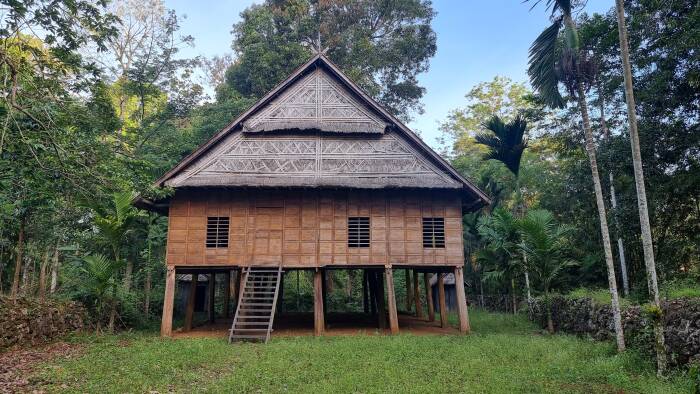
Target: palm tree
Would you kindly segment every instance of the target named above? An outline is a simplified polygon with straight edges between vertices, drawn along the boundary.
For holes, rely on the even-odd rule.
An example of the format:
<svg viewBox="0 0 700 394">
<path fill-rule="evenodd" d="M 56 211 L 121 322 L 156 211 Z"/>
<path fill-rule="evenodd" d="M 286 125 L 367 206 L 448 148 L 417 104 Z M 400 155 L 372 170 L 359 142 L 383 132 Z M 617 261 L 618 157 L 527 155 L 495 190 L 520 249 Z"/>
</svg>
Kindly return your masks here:
<svg viewBox="0 0 700 394">
<path fill-rule="evenodd" d="M 128 234 L 132 229 L 132 225 L 137 216 L 137 214 L 131 203 L 134 197 L 133 192 L 116 192 L 111 197 L 110 204 L 106 207 L 94 204 L 89 204 L 93 212 L 93 223 L 98 229 L 102 242 L 106 244 L 111 251 L 113 260 L 116 264 L 121 265 L 121 250 L 125 243 Z M 117 300 L 115 287 L 112 299 L 109 323 L 109 331 L 113 332 L 116 316 L 116 306 Z M 130 281 L 130 273 L 129 266 L 127 263 L 127 272 L 125 273 L 124 286 L 127 292 Z"/>
<path fill-rule="evenodd" d="M 576 100 L 582 117 L 585 140 L 585 148 L 589 158 L 600 225 L 608 276 L 608 280 L 618 352 L 624 351 L 625 345 L 609 230 L 604 202 L 588 108 L 585 94 L 594 82 L 595 64 L 587 53 L 579 48 L 578 35 L 575 23 L 572 16 L 572 7 L 571 0 L 544 0 L 551 13 L 553 23 L 539 35 L 530 48 L 528 73 L 533 86 L 548 105 L 554 108 L 561 108 L 565 106 L 565 101 L 559 90 L 560 84 L 564 86 L 570 96 Z M 536 6 L 543 0 L 534 0 Z"/>
<path fill-rule="evenodd" d="M 520 185 L 520 169 L 522 156 L 527 146 L 527 123 L 523 116 L 519 115 L 510 122 L 505 123 L 499 116 L 495 115 L 482 126 L 492 133 L 486 134 L 478 134 L 475 138 L 476 142 L 487 147 L 488 151 L 484 156 L 484 160 L 496 160 L 502 162 L 515 177 L 516 183 L 516 212 L 519 217 L 523 217 L 525 210 L 525 206 Z M 527 292 L 528 303 L 531 303 L 531 294 L 529 280 L 529 274 L 526 268 L 524 273 Z"/>
<path fill-rule="evenodd" d="M 527 268 L 539 279 L 544 296 L 547 320 L 547 328 L 550 333 L 554 333 L 551 308 L 550 292 L 552 283 L 564 269 L 577 264 L 567 257 L 567 252 L 571 249 L 567 238 L 573 228 L 563 225 L 557 225 L 551 212 L 544 210 L 529 211 L 526 216 L 518 221 L 518 228 L 521 239 L 519 246 L 528 257 L 526 264 Z"/>
<path fill-rule="evenodd" d="M 648 288 L 654 304 L 658 311 L 661 311 L 660 298 L 659 294 L 652 239 L 645 188 L 636 114 L 635 102 L 627 36 L 624 11 L 624 1 L 616 0 L 616 9 L 618 25 L 619 39 L 624 74 L 625 92 L 630 128 L 629 128 L 638 205 L 645 265 L 647 273 Z M 657 318 L 654 323 L 657 359 L 657 374 L 662 375 L 666 368 L 666 359 L 662 318 Z"/>
<path fill-rule="evenodd" d="M 522 266 L 518 260 L 518 250 L 519 236 L 516 223 L 516 218 L 508 211 L 502 208 L 497 208 L 488 216 L 480 217 L 478 231 L 485 243 L 477 258 L 482 264 L 488 264 L 488 267 L 482 267 L 484 280 L 498 280 L 505 279 L 510 283 L 513 309 L 513 313 L 517 314 L 517 306 L 515 292 L 515 278 Z"/>
<path fill-rule="evenodd" d="M 84 287 L 95 300 L 95 309 L 97 317 L 97 322 L 96 331 L 101 333 L 101 327 L 104 317 L 105 308 L 107 304 L 115 305 L 114 295 L 117 284 L 115 280 L 115 276 L 121 265 L 120 262 L 109 259 L 102 254 L 84 256 L 82 260 L 81 270 L 86 274 L 87 280 L 83 283 Z"/>
</svg>

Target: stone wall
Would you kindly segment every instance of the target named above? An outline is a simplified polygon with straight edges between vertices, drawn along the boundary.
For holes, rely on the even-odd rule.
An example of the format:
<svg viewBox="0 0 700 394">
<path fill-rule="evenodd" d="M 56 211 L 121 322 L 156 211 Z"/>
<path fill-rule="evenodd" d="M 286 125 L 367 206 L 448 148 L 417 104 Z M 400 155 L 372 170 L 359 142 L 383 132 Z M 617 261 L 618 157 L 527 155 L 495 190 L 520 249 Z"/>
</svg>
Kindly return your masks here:
<svg viewBox="0 0 700 394">
<path fill-rule="evenodd" d="M 79 303 L 48 300 L 41 302 L 37 299 L 18 298 L 16 303 L 5 297 L 0 297 L 0 351 L 15 346 L 29 346 L 51 341 L 72 332 L 80 330 L 84 327 L 86 320 L 86 311 Z"/>
<path fill-rule="evenodd" d="M 700 299 L 678 299 L 662 301 L 662 307 L 664 314 L 665 338 L 670 364 L 677 366 L 700 361 Z M 552 298 L 552 313 L 555 330 L 585 336 L 590 336 L 598 340 L 606 340 L 614 338 L 614 328 L 610 305 L 601 305 L 588 298 L 574 299 L 558 296 Z M 653 333 L 650 320 L 642 306 L 631 306 L 622 309 L 622 317 L 627 345 L 653 356 Z M 530 319 L 536 322 L 542 327 L 546 327 L 546 315 L 542 299 L 536 299 L 530 310 Z"/>
</svg>

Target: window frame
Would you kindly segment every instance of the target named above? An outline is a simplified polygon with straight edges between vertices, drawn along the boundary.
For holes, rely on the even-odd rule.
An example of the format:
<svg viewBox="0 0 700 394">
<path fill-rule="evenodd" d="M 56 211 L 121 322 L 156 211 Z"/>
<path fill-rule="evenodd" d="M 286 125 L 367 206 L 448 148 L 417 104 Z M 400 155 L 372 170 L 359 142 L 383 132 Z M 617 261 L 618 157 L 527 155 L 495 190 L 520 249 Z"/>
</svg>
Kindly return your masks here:
<svg viewBox="0 0 700 394">
<path fill-rule="evenodd" d="M 230 230 L 230 217 L 226 216 L 208 216 L 207 221 L 205 237 L 205 247 L 208 249 L 215 249 L 228 248 L 229 244 Z"/>
<path fill-rule="evenodd" d="M 371 220 L 369 216 L 349 216 L 347 219 L 347 247 L 355 249 L 360 248 L 369 248 L 371 244 Z"/>
<path fill-rule="evenodd" d="M 428 249 L 444 249 L 446 244 L 445 225 L 445 217 L 422 217 L 422 240 L 423 248 Z"/>
</svg>

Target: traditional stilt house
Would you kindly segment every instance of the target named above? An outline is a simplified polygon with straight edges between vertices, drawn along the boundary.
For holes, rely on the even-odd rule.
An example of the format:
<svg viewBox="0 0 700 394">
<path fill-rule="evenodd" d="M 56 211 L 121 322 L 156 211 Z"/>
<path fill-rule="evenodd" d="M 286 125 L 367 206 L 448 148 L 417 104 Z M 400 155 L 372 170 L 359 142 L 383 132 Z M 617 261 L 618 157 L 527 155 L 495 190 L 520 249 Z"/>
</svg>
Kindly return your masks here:
<svg viewBox="0 0 700 394">
<path fill-rule="evenodd" d="M 321 53 L 300 67 L 262 99 L 155 182 L 175 189 L 174 195 L 159 201 L 137 200 L 139 206 L 169 214 L 166 286 L 161 331 L 164 336 L 171 335 L 176 274 L 209 274 L 212 281 L 219 272 L 230 282 L 231 272 L 238 273 L 238 303 L 229 338 L 269 338 L 282 271 L 311 270 L 314 276 L 314 327 L 316 334 L 324 333 L 324 274 L 329 269 L 364 269 L 365 300 L 378 310 L 380 328 L 388 322 L 391 332 L 399 332 L 393 274 L 394 269 L 414 269 L 415 294 L 419 293 L 418 273 L 422 273 L 428 290 L 428 275 L 454 273 L 461 332 L 469 331 L 462 270 L 463 260 L 462 215 L 488 204 L 488 197 L 454 169 L 402 123 L 368 96 Z M 191 325 L 193 301 L 187 306 L 185 326 Z"/>
</svg>

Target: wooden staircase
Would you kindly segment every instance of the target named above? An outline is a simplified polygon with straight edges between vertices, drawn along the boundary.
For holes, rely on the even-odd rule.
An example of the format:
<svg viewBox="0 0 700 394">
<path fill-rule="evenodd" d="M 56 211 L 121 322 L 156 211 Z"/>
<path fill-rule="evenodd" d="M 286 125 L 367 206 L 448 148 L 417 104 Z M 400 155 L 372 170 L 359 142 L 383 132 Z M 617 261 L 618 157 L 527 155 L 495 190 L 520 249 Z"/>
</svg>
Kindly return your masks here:
<svg viewBox="0 0 700 394">
<path fill-rule="evenodd" d="M 242 340 L 260 341 L 267 342 L 271 334 L 282 273 L 282 267 L 252 267 L 243 270 L 244 276 L 234 318 L 229 335 L 229 343 Z"/>
</svg>

